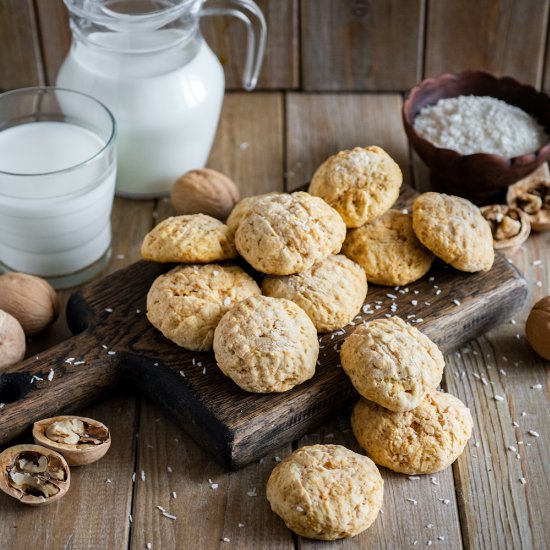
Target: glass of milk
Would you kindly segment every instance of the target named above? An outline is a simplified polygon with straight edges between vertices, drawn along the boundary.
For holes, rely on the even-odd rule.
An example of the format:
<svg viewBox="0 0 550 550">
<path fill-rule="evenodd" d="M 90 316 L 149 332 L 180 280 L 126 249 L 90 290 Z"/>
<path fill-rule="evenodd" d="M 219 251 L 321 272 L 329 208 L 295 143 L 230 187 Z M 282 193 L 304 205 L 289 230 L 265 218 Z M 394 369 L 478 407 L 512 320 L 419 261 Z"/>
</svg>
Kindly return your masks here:
<svg viewBox="0 0 550 550">
<path fill-rule="evenodd" d="M 110 216 L 113 200 L 116 174 L 115 121 L 110 111 L 96 99 L 76 91 L 56 88 L 38 87 L 12 91 L 0 95 L 0 271 L 21 271 L 46 278 L 55 288 L 64 288 L 82 283 L 99 273 L 109 259 L 111 242 Z"/>
<path fill-rule="evenodd" d="M 224 73 L 220 62 L 202 38 L 199 23 L 202 16 L 225 15 L 235 16 L 242 22 L 247 42 L 246 56 L 243 62 L 243 87 L 248 90 L 255 88 L 265 49 L 266 25 L 262 12 L 252 0 L 114 0 L 63 0 L 70 14 L 72 46 L 58 74 L 56 86 L 78 90 L 96 97 L 106 105 L 116 117 L 118 128 L 117 144 L 118 156 L 117 195 L 134 198 L 152 198 L 168 195 L 173 182 L 186 171 L 206 165 L 218 123 L 224 94 Z"/>
</svg>

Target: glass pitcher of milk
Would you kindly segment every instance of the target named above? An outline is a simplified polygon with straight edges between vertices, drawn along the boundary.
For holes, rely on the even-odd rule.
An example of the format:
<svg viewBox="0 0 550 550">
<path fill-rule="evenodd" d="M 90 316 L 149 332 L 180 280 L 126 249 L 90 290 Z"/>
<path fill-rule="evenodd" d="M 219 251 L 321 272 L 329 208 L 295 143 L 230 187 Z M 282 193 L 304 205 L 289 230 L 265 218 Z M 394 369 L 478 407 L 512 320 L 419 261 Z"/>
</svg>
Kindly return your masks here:
<svg viewBox="0 0 550 550">
<path fill-rule="evenodd" d="M 225 80 L 222 66 L 201 36 L 199 22 L 201 16 L 230 15 L 237 17 L 244 23 L 247 33 L 247 49 L 243 74 L 243 87 L 248 90 L 255 88 L 265 49 L 266 29 L 264 16 L 253 0 L 113 0 L 63 0 L 70 13 L 70 22 L 73 38 L 71 49 L 58 74 L 57 86 L 82 91 L 100 100 L 114 113 L 118 127 L 118 160 L 117 195 L 135 198 L 151 198 L 167 195 L 174 181 L 185 171 L 205 166 L 214 138 L 223 102 Z"/>
</svg>

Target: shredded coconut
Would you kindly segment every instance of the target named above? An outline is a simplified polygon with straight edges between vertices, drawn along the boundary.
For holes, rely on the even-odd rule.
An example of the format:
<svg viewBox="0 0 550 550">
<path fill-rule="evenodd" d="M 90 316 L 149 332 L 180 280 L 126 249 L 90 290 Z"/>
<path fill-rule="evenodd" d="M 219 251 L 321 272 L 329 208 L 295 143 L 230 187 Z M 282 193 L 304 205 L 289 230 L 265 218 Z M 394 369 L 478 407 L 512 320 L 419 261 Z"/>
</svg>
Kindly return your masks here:
<svg viewBox="0 0 550 550">
<path fill-rule="evenodd" d="M 549 141 L 549 137 L 533 117 L 521 109 L 493 97 L 469 95 L 439 100 L 436 104 L 424 107 L 414 120 L 414 129 L 422 137 L 436 146 L 453 150 L 465 155 L 477 153 L 488 153 L 501 155 L 510 158 L 534 152 Z"/>
</svg>

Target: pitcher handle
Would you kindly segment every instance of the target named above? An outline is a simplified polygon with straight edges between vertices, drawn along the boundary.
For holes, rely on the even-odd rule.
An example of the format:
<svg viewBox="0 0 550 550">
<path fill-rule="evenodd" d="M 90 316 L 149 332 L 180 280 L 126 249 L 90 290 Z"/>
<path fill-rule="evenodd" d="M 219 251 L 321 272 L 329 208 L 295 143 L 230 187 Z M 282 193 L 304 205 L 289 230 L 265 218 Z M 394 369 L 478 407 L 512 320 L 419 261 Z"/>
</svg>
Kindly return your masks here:
<svg viewBox="0 0 550 550">
<path fill-rule="evenodd" d="M 210 16 L 227 15 L 235 17 L 239 19 L 245 24 L 247 33 L 247 47 L 244 71 L 242 77 L 243 88 L 248 91 L 252 90 L 256 87 L 265 52 L 266 38 L 267 31 L 265 18 L 262 12 L 253 0 L 207 0 L 206 4 L 201 8 L 200 16 Z"/>
</svg>

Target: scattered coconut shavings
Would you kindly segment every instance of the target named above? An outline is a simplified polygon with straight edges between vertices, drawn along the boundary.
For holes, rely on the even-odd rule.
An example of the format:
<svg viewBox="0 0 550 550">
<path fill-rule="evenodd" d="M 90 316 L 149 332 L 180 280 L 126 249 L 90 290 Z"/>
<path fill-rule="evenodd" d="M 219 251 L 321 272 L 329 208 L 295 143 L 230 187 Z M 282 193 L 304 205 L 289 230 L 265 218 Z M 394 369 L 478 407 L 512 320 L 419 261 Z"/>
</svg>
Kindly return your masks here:
<svg viewBox="0 0 550 550">
<path fill-rule="evenodd" d="M 528 433 L 530 435 L 536 438 L 540 437 L 540 435 L 537 431 L 533 430 L 529 430 Z"/>
<path fill-rule="evenodd" d="M 144 470 L 141 470 L 141 480 L 144 481 L 146 480 L 146 476 Z"/>
<path fill-rule="evenodd" d="M 453 299 L 452 301 L 456 306 L 460 306 L 461 304 L 461 302 L 457 299 Z"/>
<path fill-rule="evenodd" d="M 64 362 L 68 364 L 72 364 L 74 362 L 75 358 L 74 357 L 71 357 L 67 358 Z"/>
<path fill-rule="evenodd" d="M 414 505 L 417 505 L 417 500 L 412 498 L 408 498 L 408 497 L 404 499 L 409 502 L 410 502 Z"/>
<path fill-rule="evenodd" d="M 519 480 L 522 485 L 524 485 L 528 482 L 527 481 L 524 477 L 520 477 Z"/>
<path fill-rule="evenodd" d="M 256 487 L 253 487 L 251 490 L 247 491 L 247 495 L 250 497 L 254 497 L 258 496 L 257 490 Z"/>
<path fill-rule="evenodd" d="M 494 400 L 497 401 L 504 401 L 504 397 L 495 394 L 493 397 Z"/>
<path fill-rule="evenodd" d="M 531 385 L 531 389 L 542 389 L 542 384 L 536 384 L 532 386 Z"/>
<path fill-rule="evenodd" d="M 245 526 L 245 524 L 243 523 L 238 523 L 238 527 L 240 528 L 244 528 Z"/>
<path fill-rule="evenodd" d="M 445 505 L 451 504 L 450 503 L 450 499 L 446 499 L 440 498 L 439 500 Z"/>
<path fill-rule="evenodd" d="M 507 449 L 512 452 L 517 452 L 517 448 L 515 446 L 511 445 L 512 446 L 508 446 Z"/>
<path fill-rule="evenodd" d="M 53 380 L 55 373 L 53 368 L 51 368 L 47 376 L 48 381 L 52 382 L 51 381 Z"/>
<path fill-rule="evenodd" d="M 167 466 L 167 469 L 168 473 L 172 473 L 173 471 L 171 467 L 169 466 Z"/>
<path fill-rule="evenodd" d="M 116 352 L 114 351 L 108 351 L 107 354 L 111 356 L 116 355 Z"/>
<path fill-rule="evenodd" d="M 152 543 L 148 542 L 147 544 L 146 542 L 146 547 L 148 550 L 152 549 Z"/>
<path fill-rule="evenodd" d="M 226 542 L 226 543 L 230 542 L 230 539 L 228 537 L 224 537 L 220 540 L 222 540 L 222 542 Z"/>
</svg>

